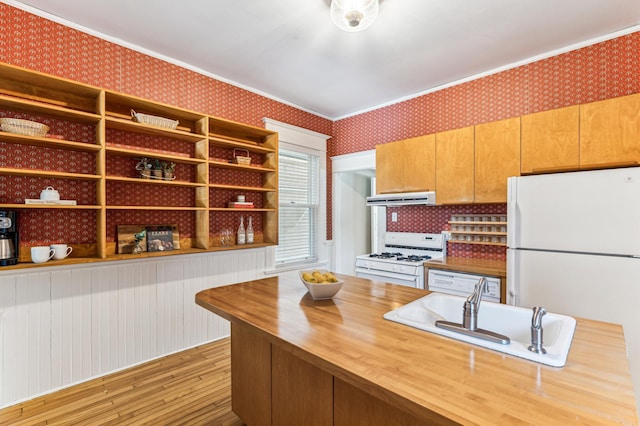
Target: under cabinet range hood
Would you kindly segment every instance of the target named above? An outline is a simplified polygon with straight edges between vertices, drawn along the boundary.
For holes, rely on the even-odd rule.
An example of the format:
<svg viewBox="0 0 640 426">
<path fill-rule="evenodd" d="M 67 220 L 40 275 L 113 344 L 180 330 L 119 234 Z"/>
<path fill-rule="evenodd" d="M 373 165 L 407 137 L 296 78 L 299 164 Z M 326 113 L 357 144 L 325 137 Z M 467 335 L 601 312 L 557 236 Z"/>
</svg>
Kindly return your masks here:
<svg viewBox="0 0 640 426">
<path fill-rule="evenodd" d="M 414 192 L 385 194 L 377 194 L 366 198 L 366 206 L 396 206 L 419 205 L 436 205 L 436 196 L 434 191 L 429 191 L 427 192 Z"/>
</svg>

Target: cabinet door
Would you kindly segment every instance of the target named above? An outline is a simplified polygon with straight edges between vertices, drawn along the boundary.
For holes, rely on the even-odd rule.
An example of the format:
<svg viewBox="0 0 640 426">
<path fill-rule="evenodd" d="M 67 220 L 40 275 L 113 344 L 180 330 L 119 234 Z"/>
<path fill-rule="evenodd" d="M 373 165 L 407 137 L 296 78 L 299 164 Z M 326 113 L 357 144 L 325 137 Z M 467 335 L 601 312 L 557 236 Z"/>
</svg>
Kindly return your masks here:
<svg viewBox="0 0 640 426">
<path fill-rule="evenodd" d="M 435 190 L 435 134 L 432 134 L 404 140 L 403 143 L 404 149 L 403 180 L 404 192 L 408 192 L 431 191 Z"/>
<path fill-rule="evenodd" d="M 636 94 L 588 104 L 580 105 L 580 166 L 586 166 L 613 163 L 640 162 L 640 94 Z"/>
<path fill-rule="evenodd" d="M 520 117 L 514 118 L 475 126 L 475 202 L 482 203 L 502 203 L 507 201 L 507 177 L 520 175 Z"/>
<path fill-rule="evenodd" d="M 271 345 L 267 338 L 253 329 L 233 322 L 231 328 L 231 360 L 232 394 L 232 409 L 246 424 L 262 426 L 271 426 Z"/>
<path fill-rule="evenodd" d="M 438 204 L 470 203 L 474 201 L 474 126 L 453 130 L 436 134 L 436 200 Z"/>
<path fill-rule="evenodd" d="M 388 143 L 376 145 L 376 193 L 381 194 L 388 193 L 403 192 L 403 170 L 402 141 Z"/>
<path fill-rule="evenodd" d="M 579 105 L 553 110 L 521 116 L 521 173 L 530 173 L 536 171 L 551 171 L 579 167 Z"/>
<path fill-rule="evenodd" d="M 435 135 L 426 135 L 376 146 L 376 192 L 380 194 L 385 193 L 412 192 L 435 190 Z"/>
<path fill-rule="evenodd" d="M 434 413 L 427 421 L 414 417 L 410 414 L 399 409 L 387 402 L 381 400 L 366 393 L 362 390 L 347 383 L 335 377 L 334 382 L 334 426 L 374 425 L 390 425 L 419 426 L 427 424 L 444 424 L 449 422 Z"/>
<path fill-rule="evenodd" d="M 333 422 L 333 376 L 317 367 L 306 362 L 276 345 L 272 345 L 272 411 L 272 421 L 274 425 L 302 425 L 331 426 Z M 247 424 L 253 424 L 243 418 Z"/>
</svg>

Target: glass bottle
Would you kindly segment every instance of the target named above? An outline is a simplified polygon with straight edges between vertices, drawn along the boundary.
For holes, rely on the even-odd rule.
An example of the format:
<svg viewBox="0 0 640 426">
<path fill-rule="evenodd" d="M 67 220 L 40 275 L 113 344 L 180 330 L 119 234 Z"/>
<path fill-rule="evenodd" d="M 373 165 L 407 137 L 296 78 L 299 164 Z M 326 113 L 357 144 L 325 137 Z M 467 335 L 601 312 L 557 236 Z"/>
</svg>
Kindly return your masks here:
<svg viewBox="0 0 640 426">
<path fill-rule="evenodd" d="M 252 217 L 248 215 L 248 224 L 246 230 L 246 243 L 249 244 L 253 244 L 254 242 L 254 233 L 252 225 Z"/>
<path fill-rule="evenodd" d="M 246 237 L 244 225 L 243 216 L 241 216 L 240 219 L 240 224 L 237 233 L 237 244 L 240 245 L 244 245 L 246 241 Z"/>
</svg>

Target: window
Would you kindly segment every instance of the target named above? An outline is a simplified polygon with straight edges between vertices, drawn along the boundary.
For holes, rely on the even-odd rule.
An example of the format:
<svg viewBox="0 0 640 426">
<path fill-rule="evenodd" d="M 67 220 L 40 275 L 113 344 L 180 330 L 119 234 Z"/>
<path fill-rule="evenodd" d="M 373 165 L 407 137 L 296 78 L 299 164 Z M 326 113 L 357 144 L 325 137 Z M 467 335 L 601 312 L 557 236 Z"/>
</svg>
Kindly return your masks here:
<svg viewBox="0 0 640 426">
<path fill-rule="evenodd" d="M 277 265 L 282 265 L 303 262 L 310 262 L 317 260 L 317 234 L 316 230 L 319 205 L 319 176 L 318 157 L 310 154 L 279 149 L 279 244 L 275 250 L 275 261 Z"/>
</svg>

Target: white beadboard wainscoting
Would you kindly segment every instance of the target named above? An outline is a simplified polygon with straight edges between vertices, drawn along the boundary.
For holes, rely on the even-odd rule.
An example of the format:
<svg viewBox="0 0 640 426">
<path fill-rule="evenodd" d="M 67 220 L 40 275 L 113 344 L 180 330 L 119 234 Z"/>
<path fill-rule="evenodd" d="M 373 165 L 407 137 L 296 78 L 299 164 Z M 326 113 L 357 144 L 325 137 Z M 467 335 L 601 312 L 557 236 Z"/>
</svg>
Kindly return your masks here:
<svg viewBox="0 0 640 426">
<path fill-rule="evenodd" d="M 39 268 L 16 271 L 0 271 L 0 408 L 45 393 L 229 335 L 230 331 L 228 322 L 195 304 L 195 294 L 201 290 L 264 277 L 268 248 L 251 249 L 122 261 Z"/>
</svg>

